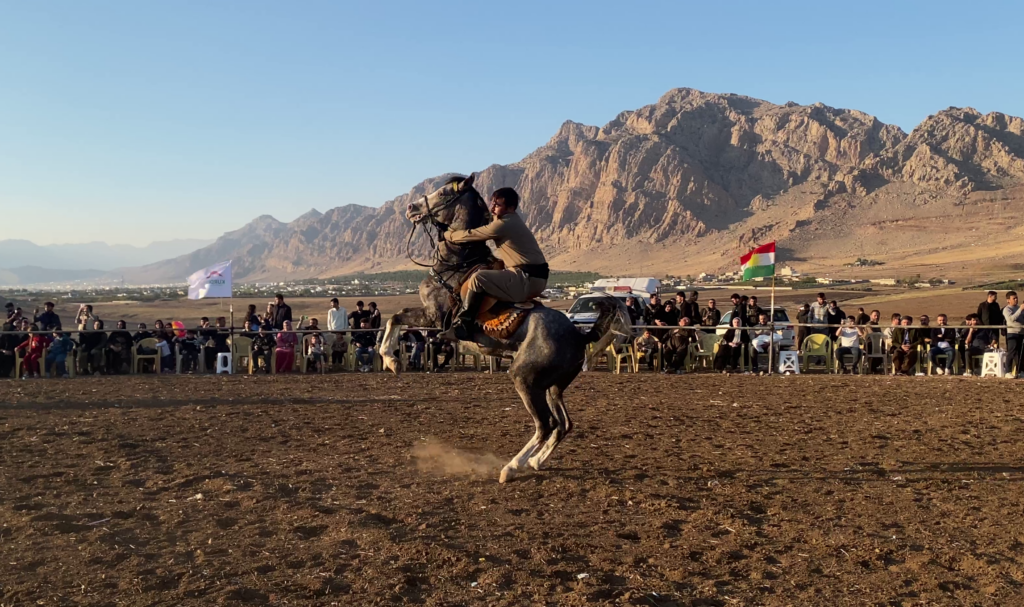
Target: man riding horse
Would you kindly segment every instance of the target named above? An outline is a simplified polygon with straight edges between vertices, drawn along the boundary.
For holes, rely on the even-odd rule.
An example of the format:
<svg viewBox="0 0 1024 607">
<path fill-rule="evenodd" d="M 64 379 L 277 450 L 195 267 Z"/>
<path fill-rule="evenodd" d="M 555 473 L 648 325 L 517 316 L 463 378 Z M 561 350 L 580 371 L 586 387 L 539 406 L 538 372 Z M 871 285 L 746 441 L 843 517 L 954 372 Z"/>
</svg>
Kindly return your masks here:
<svg viewBox="0 0 1024 607">
<path fill-rule="evenodd" d="M 532 233 L 518 213 L 519 196 L 513 188 L 505 187 L 497 190 L 492 194 L 490 208 L 493 221 L 479 228 L 447 231 L 447 225 L 439 225 L 439 232 L 447 242 L 458 245 L 493 240 L 497 246 L 496 253 L 504 263 L 505 269 L 478 270 L 469 277 L 462 308 L 450 329 L 439 336 L 452 341 L 471 341 L 481 328 L 476 320 L 486 296 L 490 295 L 499 301 L 515 303 L 524 302 L 539 296 L 546 288 L 549 270 L 545 257 Z"/>
</svg>

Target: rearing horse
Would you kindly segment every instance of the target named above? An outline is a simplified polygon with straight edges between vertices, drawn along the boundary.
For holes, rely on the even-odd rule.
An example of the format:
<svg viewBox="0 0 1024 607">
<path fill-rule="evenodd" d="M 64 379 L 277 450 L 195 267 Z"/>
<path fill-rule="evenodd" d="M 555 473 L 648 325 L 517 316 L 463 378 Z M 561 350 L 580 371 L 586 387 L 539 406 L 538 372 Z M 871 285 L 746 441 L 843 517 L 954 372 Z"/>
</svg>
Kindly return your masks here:
<svg viewBox="0 0 1024 607">
<path fill-rule="evenodd" d="M 601 313 L 588 333 L 581 333 L 562 312 L 537 305 L 513 333 L 501 339 L 488 340 L 481 352 L 496 355 L 504 351 L 516 352 L 509 372 L 516 390 L 534 421 L 535 433 L 518 454 L 502 468 L 499 481 L 503 483 L 513 478 L 526 465 L 538 470 L 573 427 L 562 394 L 583 368 L 588 344 L 596 344 L 592 352 L 600 352 L 618 335 L 629 334 L 630 321 L 623 304 L 611 296 L 596 304 Z M 490 248 L 483 242 L 457 245 L 446 242 L 437 234 L 431 275 L 420 284 L 419 292 L 423 307 L 403 309 L 388 320 L 381 348 L 385 366 L 398 375 L 401 365 L 398 357 L 399 337 L 402 325 L 444 328 L 445 321 L 459 304 L 458 289 L 469 273 L 481 265 L 493 261 Z M 406 217 L 416 225 L 423 225 L 426 232 L 440 223 L 456 230 L 471 229 L 484 225 L 489 214 L 484 200 L 473 186 L 474 174 L 466 178 L 454 178 L 437 190 L 408 205 Z"/>
</svg>

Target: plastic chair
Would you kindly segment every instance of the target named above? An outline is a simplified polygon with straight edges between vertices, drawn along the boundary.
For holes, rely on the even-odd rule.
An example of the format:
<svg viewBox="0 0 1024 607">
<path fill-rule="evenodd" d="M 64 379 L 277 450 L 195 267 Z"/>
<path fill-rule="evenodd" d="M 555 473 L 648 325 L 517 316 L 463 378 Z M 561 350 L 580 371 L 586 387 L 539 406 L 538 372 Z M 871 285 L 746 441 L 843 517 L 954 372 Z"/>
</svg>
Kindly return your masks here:
<svg viewBox="0 0 1024 607">
<path fill-rule="evenodd" d="M 626 367 L 627 371 L 634 370 L 636 358 L 634 354 L 632 345 L 628 344 L 616 345 L 613 343 L 607 347 L 608 353 L 607 358 L 609 366 L 615 374 L 620 374 L 623 361 L 626 361 L 627 365 Z M 614 367 L 611 366 L 614 360 Z"/>
<path fill-rule="evenodd" d="M 217 354 L 215 373 L 219 375 L 223 372 L 229 374 L 233 374 L 233 365 L 232 354 L 229 352 L 222 352 Z"/>
<path fill-rule="evenodd" d="M 823 369 L 827 372 L 832 372 L 831 364 L 832 360 L 832 341 L 828 336 L 820 334 L 813 334 L 806 337 L 801 347 L 802 353 L 802 365 L 805 372 L 811 370 L 812 368 Z M 824 363 L 820 365 L 811 365 L 808 359 L 812 357 L 824 357 Z"/>
<path fill-rule="evenodd" d="M 880 332 L 867 333 L 867 345 L 870 350 L 866 349 L 862 357 L 862 374 L 871 368 L 870 360 L 880 359 L 882 362 L 882 368 L 883 372 L 890 367 L 888 344 L 884 334 Z"/>
<path fill-rule="evenodd" d="M 714 332 L 710 332 L 701 334 L 699 344 L 691 344 L 690 360 L 693 369 L 704 360 L 706 368 L 714 366 L 714 358 L 720 338 L 718 334 Z"/>
<path fill-rule="evenodd" d="M 859 363 L 859 369 L 862 374 L 864 371 L 864 365 L 867 350 L 864 337 L 860 337 L 858 341 L 858 347 L 861 351 L 861 357 Z M 833 368 L 837 373 L 842 366 L 842 361 L 840 361 L 838 352 L 839 348 L 838 344 L 833 344 L 833 357 L 832 362 Z"/>
<path fill-rule="evenodd" d="M 233 372 L 242 369 L 251 368 L 252 350 L 252 338 L 241 336 L 234 336 L 229 339 L 229 346 L 231 350 Z"/>
<path fill-rule="evenodd" d="M 662 368 L 663 352 L 662 354 L 663 346 L 659 341 L 656 348 L 652 351 L 650 355 L 653 360 L 655 369 L 658 370 Z M 633 349 L 634 353 L 634 360 L 633 369 L 634 373 L 639 373 L 641 359 L 645 359 L 649 355 L 641 350 L 637 350 L 634 345 Z M 686 361 L 689 362 L 689 357 Z"/>
<path fill-rule="evenodd" d="M 153 354 L 139 354 L 139 349 L 144 347 L 156 350 L 156 338 L 147 338 L 139 341 L 133 349 L 133 355 L 132 374 L 137 374 L 142 372 L 140 370 L 142 361 L 152 360 L 154 365 L 154 373 L 160 374 L 160 356 L 158 351 Z"/>
<path fill-rule="evenodd" d="M 1002 350 L 986 352 L 982 357 L 981 377 L 993 376 L 1000 378 L 1004 377 L 1006 373 L 1006 352 Z"/>
<path fill-rule="evenodd" d="M 415 344 L 407 342 L 400 342 L 399 353 L 399 358 L 401 362 L 402 368 L 404 370 L 409 368 L 412 356 L 415 349 Z M 426 369 L 426 347 L 424 347 L 420 354 L 420 369 Z"/>
<path fill-rule="evenodd" d="M 455 359 L 459 366 L 466 367 L 465 360 L 467 356 L 472 357 L 474 362 L 473 367 L 478 371 L 482 370 L 483 356 L 479 351 L 467 350 L 463 342 L 457 342 L 455 348 L 456 348 Z M 468 346 L 471 348 L 474 346 Z"/>
</svg>

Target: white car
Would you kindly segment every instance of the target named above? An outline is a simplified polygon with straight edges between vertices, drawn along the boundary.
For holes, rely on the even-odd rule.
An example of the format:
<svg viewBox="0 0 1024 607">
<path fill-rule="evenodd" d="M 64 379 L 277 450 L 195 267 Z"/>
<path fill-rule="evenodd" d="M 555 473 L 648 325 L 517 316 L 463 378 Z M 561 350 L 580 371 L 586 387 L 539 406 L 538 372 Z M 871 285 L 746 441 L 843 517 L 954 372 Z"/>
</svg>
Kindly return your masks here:
<svg viewBox="0 0 1024 607">
<path fill-rule="evenodd" d="M 629 297 L 635 297 L 643 310 L 649 303 L 649 296 L 645 294 L 621 292 L 611 292 L 609 293 L 590 293 L 582 296 L 575 301 L 566 314 L 576 327 L 582 331 L 588 331 L 600 314 L 594 307 L 594 303 L 600 299 L 610 295 L 624 301 Z"/>
<path fill-rule="evenodd" d="M 776 336 L 780 338 L 779 344 L 785 348 L 794 348 L 794 326 L 787 324 L 791 321 L 785 308 L 775 307 L 773 310 L 773 317 L 772 321 L 776 324 Z M 731 309 L 728 312 L 724 313 L 716 331 L 719 335 L 723 335 L 729 327 L 731 323 L 733 313 Z M 782 325 L 781 329 L 778 325 Z"/>
</svg>

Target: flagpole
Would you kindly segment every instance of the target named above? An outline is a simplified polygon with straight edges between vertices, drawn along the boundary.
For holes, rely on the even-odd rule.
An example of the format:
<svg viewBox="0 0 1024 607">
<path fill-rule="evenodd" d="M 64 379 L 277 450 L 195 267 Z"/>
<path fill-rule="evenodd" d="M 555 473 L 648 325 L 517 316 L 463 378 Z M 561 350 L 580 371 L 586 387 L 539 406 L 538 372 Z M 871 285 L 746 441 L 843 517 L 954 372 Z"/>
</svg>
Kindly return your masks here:
<svg viewBox="0 0 1024 607">
<path fill-rule="evenodd" d="M 770 309 L 771 316 L 770 320 L 771 330 L 769 346 L 769 367 L 768 374 L 771 375 L 773 370 L 774 362 L 774 352 L 775 324 L 774 318 L 775 298 L 775 285 L 776 279 L 775 270 L 775 266 L 773 263 L 773 271 Z"/>
</svg>

